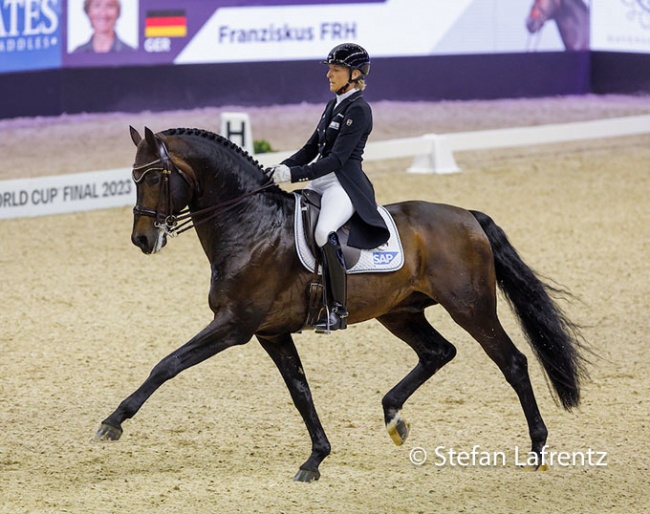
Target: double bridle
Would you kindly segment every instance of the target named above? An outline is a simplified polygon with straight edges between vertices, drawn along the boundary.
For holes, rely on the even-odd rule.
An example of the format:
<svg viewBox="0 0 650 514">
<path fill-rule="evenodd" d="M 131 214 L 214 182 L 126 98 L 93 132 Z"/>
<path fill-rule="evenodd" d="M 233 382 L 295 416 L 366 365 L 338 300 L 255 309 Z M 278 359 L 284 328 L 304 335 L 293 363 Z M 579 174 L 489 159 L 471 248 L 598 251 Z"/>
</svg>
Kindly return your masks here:
<svg viewBox="0 0 650 514">
<path fill-rule="evenodd" d="M 223 213 L 241 204 L 247 198 L 266 190 L 275 185 L 271 179 L 258 188 L 233 199 L 193 212 L 186 208 L 174 214 L 170 183 L 170 179 L 173 172 L 177 172 L 188 184 L 192 189 L 194 194 L 200 194 L 200 187 L 195 177 L 184 172 L 173 163 L 165 148 L 161 146 L 160 151 L 162 157 L 143 165 L 133 166 L 132 177 L 136 186 L 141 183 L 146 175 L 150 172 L 156 171 L 160 172 L 162 181 L 160 194 L 157 205 L 155 210 L 144 208 L 136 204 L 133 209 L 134 215 L 140 215 L 154 218 L 154 227 L 164 231 L 166 235 L 173 237 L 198 225 L 211 220 Z M 193 222 L 192 216 L 205 216 L 201 219 Z"/>
</svg>

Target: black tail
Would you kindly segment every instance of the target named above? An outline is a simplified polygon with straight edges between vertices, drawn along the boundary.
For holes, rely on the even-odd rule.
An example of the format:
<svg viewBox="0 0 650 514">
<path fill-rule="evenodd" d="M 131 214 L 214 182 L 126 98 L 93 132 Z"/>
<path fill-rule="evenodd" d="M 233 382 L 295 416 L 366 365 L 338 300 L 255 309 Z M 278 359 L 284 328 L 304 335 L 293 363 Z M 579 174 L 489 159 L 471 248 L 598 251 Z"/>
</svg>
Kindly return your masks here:
<svg viewBox="0 0 650 514">
<path fill-rule="evenodd" d="M 530 267 L 524 263 L 502 229 L 488 216 L 478 211 L 470 211 L 482 227 L 490 242 L 494 256 L 497 283 L 515 312 L 527 339 L 541 363 L 563 407 L 568 410 L 579 405 L 581 380 L 587 376 L 586 367 L 587 361 L 582 354 L 585 348 L 578 326 L 569 320 L 551 295 L 567 295 L 566 291 L 549 285 L 541 281 Z"/>
</svg>

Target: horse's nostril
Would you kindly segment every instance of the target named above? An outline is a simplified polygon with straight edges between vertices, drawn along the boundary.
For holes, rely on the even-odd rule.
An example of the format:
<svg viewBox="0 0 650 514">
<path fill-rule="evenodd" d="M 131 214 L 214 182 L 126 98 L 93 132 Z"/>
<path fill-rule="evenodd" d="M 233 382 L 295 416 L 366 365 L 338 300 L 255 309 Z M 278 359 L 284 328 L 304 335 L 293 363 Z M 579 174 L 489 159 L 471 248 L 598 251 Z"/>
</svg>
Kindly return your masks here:
<svg viewBox="0 0 650 514">
<path fill-rule="evenodd" d="M 146 235 L 140 235 L 132 237 L 132 240 L 133 244 L 137 246 L 144 251 L 146 251 L 149 247 L 149 243 L 148 239 Z"/>
</svg>

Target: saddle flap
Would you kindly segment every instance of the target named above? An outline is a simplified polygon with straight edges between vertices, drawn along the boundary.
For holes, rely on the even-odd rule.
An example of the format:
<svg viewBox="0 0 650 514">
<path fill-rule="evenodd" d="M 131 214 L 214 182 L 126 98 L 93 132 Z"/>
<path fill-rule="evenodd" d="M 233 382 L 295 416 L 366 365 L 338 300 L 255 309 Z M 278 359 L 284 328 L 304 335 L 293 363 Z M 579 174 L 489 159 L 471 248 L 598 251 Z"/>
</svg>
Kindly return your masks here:
<svg viewBox="0 0 650 514">
<path fill-rule="evenodd" d="M 316 244 L 313 236 L 320 211 L 322 195 L 312 190 L 306 189 L 301 191 L 300 190 L 300 195 L 296 197 L 296 201 L 300 206 L 300 210 L 302 214 L 305 234 L 308 246 L 314 256 L 319 256 L 319 250 Z"/>
<path fill-rule="evenodd" d="M 304 230 L 304 234 L 309 248 L 318 262 L 320 259 L 320 251 L 314 237 L 316 226 L 320 212 L 322 195 L 314 190 L 304 189 L 298 193 L 296 199 L 300 204 L 300 209 L 302 213 Z M 360 250 L 347 245 L 349 234 L 349 230 L 345 224 L 337 232 L 343 255 L 346 266 L 346 269 L 350 269 L 358 262 L 361 252 Z"/>
<path fill-rule="evenodd" d="M 391 235 L 387 243 L 378 248 L 370 250 L 361 250 L 347 245 L 349 230 L 346 224 L 337 231 L 348 274 L 375 272 L 386 272 L 395 271 L 403 267 L 404 259 L 400 237 L 393 219 L 389 212 L 383 206 L 378 206 L 378 210 L 388 227 Z M 302 264 L 307 270 L 319 273 L 318 261 L 320 257 L 320 250 L 317 246 L 314 239 L 314 232 L 319 212 L 321 195 L 314 191 L 307 189 L 293 192 L 296 202 L 294 220 L 295 242 L 297 253 Z"/>
</svg>

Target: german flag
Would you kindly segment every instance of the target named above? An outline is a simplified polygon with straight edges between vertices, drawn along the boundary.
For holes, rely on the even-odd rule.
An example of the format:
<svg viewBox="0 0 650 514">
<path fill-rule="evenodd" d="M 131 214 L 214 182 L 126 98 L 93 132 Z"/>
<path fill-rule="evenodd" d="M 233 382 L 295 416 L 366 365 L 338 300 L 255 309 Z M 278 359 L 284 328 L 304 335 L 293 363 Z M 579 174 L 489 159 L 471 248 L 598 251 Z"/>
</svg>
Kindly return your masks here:
<svg viewBox="0 0 650 514">
<path fill-rule="evenodd" d="M 145 26 L 145 38 L 166 37 L 185 37 L 187 34 L 187 19 L 184 10 L 168 10 L 164 11 L 147 11 Z"/>
</svg>

